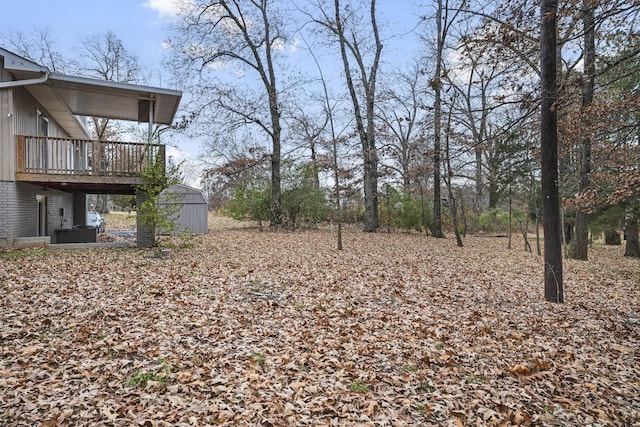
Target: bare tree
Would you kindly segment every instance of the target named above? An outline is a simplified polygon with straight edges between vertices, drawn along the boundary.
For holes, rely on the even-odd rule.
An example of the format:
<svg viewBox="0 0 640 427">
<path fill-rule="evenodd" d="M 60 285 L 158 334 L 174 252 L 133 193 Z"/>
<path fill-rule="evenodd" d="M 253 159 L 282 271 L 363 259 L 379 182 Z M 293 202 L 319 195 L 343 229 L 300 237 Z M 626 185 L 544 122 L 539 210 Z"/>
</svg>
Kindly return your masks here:
<svg viewBox="0 0 640 427">
<path fill-rule="evenodd" d="M 582 88 L 582 104 L 584 127 L 589 129 L 590 123 L 588 110 L 593 102 L 595 82 L 595 68 L 596 64 L 595 43 L 595 3 L 591 0 L 584 0 L 582 11 L 584 47 L 584 68 Z M 572 247 L 571 255 L 572 259 L 587 260 L 588 254 L 588 231 L 589 217 L 587 212 L 579 208 L 576 214 L 575 233 L 575 241 Z M 580 147 L 579 180 L 579 192 L 586 192 L 590 186 L 591 160 L 591 137 L 586 135 Z"/>
<path fill-rule="evenodd" d="M 78 63 L 76 72 L 84 76 L 122 83 L 142 83 L 142 73 L 140 65 L 136 56 L 127 51 L 122 41 L 112 32 L 108 32 L 102 35 L 95 35 L 84 40 L 79 50 L 82 54 L 82 61 Z M 105 118 L 90 117 L 91 130 L 98 141 L 116 141 L 124 131 L 120 125 L 115 121 Z M 95 210 L 106 212 L 108 208 L 108 197 L 106 193 L 97 195 Z M 95 153 L 102 158 L 107 153 Z"/>
<path fill-rule="evenodd" d="M 447 120 L 445 136 L 445 148 L 444 155 L 445 153 L 444 169 L 445 173 L 444 178 L 448 192 L 448 196 L 449 204 L 452 216 L 452 220 L 457 244 L 459 248 L 464 246 L 459 228 L 458 219 L 456 198 L 453 189 L 452 181 L 455 175 L 451 165 L 451 153 L 450 142 L 452 133 L 451 129 L 452 121 L 451 123 L 452 112 L 450 109 L 447 116 Z"/>
<path fill-rule="evenodd" d="M 78 64 L 76 72 L 80 75 L 110 81 L 122 83 L 142 83 L 142 77 L 141 67 L 136 56 L 128 52 L 123 43 L 114 33 L 108 32 L 102 35 L 95 35 L 85 39 L 79 49 L 82 53 L 83 61 Z M 91 121 L 96 138 L 101 141 L 114 140 L 120 132 L 112 124 L 112 120 L 105 118 L 92 118 Z"/>
<path fill-rule="evenodd" d="M 33 29 L 31 35 L 21 31 L 10 33 L 0 33 L 0 40 L 5 47 L 17 54 L 31 61 L 46 67 L 53 72 L 65 73 L 71 67 L 71 61 L 60 52 L 57 42 L 48 29 L 45 28 Z"/>
<path fill-rule="evenodd" d="M 540 60 L 542 98 L 541 103 L 541 153 L 542 175 L 542 203 L 544 219 L 544 268 L 545 300 L 557 303 L 563 303 L 563 282 L 561 229 L 558 184 L 558 162 L 557 151 L 558 141 L 556 100 L 557 96 L 556 74 L 557 70 L 557 54 L 556 49 L 557 15 L 558 5 L 557 0 L 541 0 L 540 48 Z"/>
<path fill-rule="evenodd" d="M 114 33 L 110 31 L 102 35 L 96 35 L 85 39 L 82 43 L 83 58 L 85 59 L 80 65 L 78 69 L 79 74 L 116 82 L 125 83 L 142 83 L 142 71 L 139 63 L 137 57 L 126 49 L 123 43 Z"/>
<path fill-rule="evenodd" d="M 334 119 L 334 107 L 330 101 L 328 87 L 321 65 L 313 51 L 309 49 L 311 55 L 318 70 L 323 92 L 324 109 L 326 120 L 322 128 L 328 128 L 330 132 L 331 163 L 331 168 L 333 172 L 333 178 L 335 182 L 335 199 L 337 218 L 337 250 L 343 250 L 342 225 L 343 225 L 342 210 L 342 204 L 340 190 L 341 181 L 339 165 L 338 146 L 338 137 L 336 129 L 336 125 Z"/>
<path fill-rule="evenodd" d="M 181 14 L 176 30 L 174 65 L 177 73 L 200 79 L 194 88 L 205 97 L 197 100 L 200 113 L 209 107 L 220 108 L 231 118 L 237 127 L 255 126 L 268 135 L 271 145 L 271 226 L 282 224 L 281 163 L 281 109 L 275 57 L 286 45 L 283 21 L 275 9 L 273 0 L 220 0 L 201 3 L 194 3 Z M 227 81 L 223 83 L 214 81 L 211 74 L 217 69 L 226 67 L 231 63 L 236 66 L 239 74 L 249 70 L 258 76 L 266 102 L 251 96 L 246 88 L 235 87 Z"/>
<path fill-rule="evenodd" d="M 421 140 L 419 136 L 425 121 L 422 96 L 421 79 L 422 71 L 415 66 L 406 71 L 395 73 L 389 76 L 384 89 L 378 98 L 377 111 L 377 117 L 384 126 L 383 133 L 379 134 L 382 163 L 387 159 L 385 166 L 400 176 L 403 192 L 409 193 L 416 176 L 413 166 L 421 148 Z"/>
<path fill-rule="evenodd" d="M 442 126 L 443 116 L 442 101 L 443 83 L 445 75 L 444 63 L 445 57 L 445 49 L 448 37 L 453 25 L 465 4 L 465 0 L 462 0 L 459 6 L 454 8 L 449 4 L 449 0 L 437 0 L 436 5 L 435 21 L 436 21 L 435 67 L 430 85 L 434 92 L 434 103 L 433 107 L 434 115 L 434 138 L 433 155 L 432 159 L 433 163 L 433 210 L 432 235 L 440 238 L 444 237 L 442 229 L 441 173 L 442 167 Z"/>
<path fill-rule="evenodd" d="M 330 119 L 329 114 L 331 113 L 325 111 L 321 114 L 316 113 L 312 114 L 304 109 L 302 106 L 297 106 L 289 118 L 290 128 L 293 138 L 302 138 L 303 147 L 309 150 L 311 166 L 313 170 L 314 190 L 320 190 L 320 172 L 322 165 L 320 164 L 318 151 L 322 136 L 326 129 Z"/>
<path fill-rule="evenodd" d="M 363 179 L 365 208 L 365 231 L 374 232 L 378 227 L 378 156 L 376 144 L 375 109 L 377 75 L 383 46 L 379 35 L 376 17 L 376 0 L 369 0 L 368 19 L 359 14 L 357 8 L 352 7 L 351 2 L 342 2 L 338 0 L 334 0 L 333 13 L 328 13 L 319 3 L 317 9 L 320 16 L 310 18 L 329 32 L 336 40 L 339 46 L 344 73 L 353 108 L 356 127 L 360 140 L 364 169 Z M 373 39 L 372 53 L 368 65 L 366 45 Z M 367 20 L 370 27 L 370 33 L 363 34 L 363 20 Z"/>
</svg>

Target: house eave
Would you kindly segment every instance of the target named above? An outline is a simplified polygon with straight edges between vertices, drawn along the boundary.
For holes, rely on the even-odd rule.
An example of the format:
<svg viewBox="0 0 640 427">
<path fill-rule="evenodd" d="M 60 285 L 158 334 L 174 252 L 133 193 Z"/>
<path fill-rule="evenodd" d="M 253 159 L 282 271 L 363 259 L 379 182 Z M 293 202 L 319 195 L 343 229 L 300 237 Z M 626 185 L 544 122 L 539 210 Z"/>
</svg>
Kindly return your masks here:
<svg viewBox="0 0 640 427">
<path fill-rule="evenodd" d="M 176 90 L 134 84 L 122 83 L 57 73 L 49 73 L 48 69 L 1 48 L 0 54 L 4 59 L 4 68 L 11 73 L 14 79 L 10 86 L 24 86 L 72 138 L 87 138 L 89 133 L 84 123 L 78 116 L 95 117 L 120 120 L 171 125 L 178 109 L 182 93 Z M 36 80 L 46 75 L 41 82 Z M 20 84 L 21 80 L 29 84 Z"/>
</svg>

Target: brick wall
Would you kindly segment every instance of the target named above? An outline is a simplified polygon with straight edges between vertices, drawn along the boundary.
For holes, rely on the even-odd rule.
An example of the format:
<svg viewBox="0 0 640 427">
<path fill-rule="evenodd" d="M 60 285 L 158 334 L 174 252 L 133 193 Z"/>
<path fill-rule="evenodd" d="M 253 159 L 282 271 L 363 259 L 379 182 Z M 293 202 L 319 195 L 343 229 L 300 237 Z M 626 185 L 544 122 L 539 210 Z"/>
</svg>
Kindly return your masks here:
<svg viewBox="0 0 640 427">
<path fill-rule="evenodd" d="M 147 248 L 155 246 L 155 230 L 152 228 L 144 224 L 143 221 L 142 215 L 136 215 L 136 226 L 137 230 L 136 239 L 137 247 L 142 248 Z M 137 207 L 141 207 L 145 199 L 145 198 L 142 194 L 138 193 L 136 196 Z"/>
<path fill-rule="evenodd" d="M 11 198 L 15 184 L 14 182 L 0 181 L 0 243 L 4 242 L 4 244 L 11 244 L 13 240 L 13 231 L 12 223 L 10 220 L 9 207 L 12 202 Z"/>
<path fill-rule="evenodd" d="M 44 190 L 40 187 L 24 183 L 5 181 L 0 181 L 0 239 L 10 242 L 17 237 L 33 237 L 38 235 L 38 196 L 45 196 L 47 201 L 47 235 L 53 235 L 55 229 L 61 228 L 61 219 L 64 228 L 71 228 L 73 221 L 73 195 L 55 190 Z M 60 218 L 60 208 L 64 208 L 64 216 Z"/>
</svg>

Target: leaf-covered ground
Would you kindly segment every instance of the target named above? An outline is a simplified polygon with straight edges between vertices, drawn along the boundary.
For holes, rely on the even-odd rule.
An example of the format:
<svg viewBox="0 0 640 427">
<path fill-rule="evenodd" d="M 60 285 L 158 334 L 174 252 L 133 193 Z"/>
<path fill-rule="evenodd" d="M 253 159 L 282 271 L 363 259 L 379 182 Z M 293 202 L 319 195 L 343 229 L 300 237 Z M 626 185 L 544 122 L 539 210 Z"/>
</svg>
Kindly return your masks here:
<svg viewBox="0 0 640 427">
<path fill-rule="evenodd" d="M 544 303 L 541 258 L 521 250 L 521 241 L 513 242 L 517 249 L 507 250 L 506 238 L 468 237 L 465 248 L 457 248 L 453 239 L 442 240 L 413 234 L 367 234 L 354 230 L 345 234 L 345 251 L 337 252 L 331 230 L 279 233 L 239 228 L 214 230 L 165 256 L 137 249 L 34 250 L 0 254 L 0 425 L 94 425 L 116 426 L 195 425 L 316 426 L 489 425 L 640 426 L 640 262 L 622 258 L 620 247 L 593 246 L 588 263 L 565 261 L 565 305 Z"/>
</svg>

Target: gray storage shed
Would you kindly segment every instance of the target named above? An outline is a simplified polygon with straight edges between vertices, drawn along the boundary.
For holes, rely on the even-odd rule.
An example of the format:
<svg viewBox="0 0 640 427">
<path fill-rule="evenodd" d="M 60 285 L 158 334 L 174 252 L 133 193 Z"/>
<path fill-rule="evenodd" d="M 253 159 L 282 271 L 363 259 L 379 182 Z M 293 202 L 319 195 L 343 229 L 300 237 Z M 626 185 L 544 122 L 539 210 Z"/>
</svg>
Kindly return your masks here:
<svg viewBox="0 0 640 427">
<path fill-rule="evenodd" d="M 176 184 L 162 191 L 159 201 L 160 207 L 166 206 L 172 204 L 176 204 L 180 206 L 175 220 L 177 227 L 174 234 L 178 234 L 185 229 L 194 234 L 206 234 L 208 230 L 208 204 L 203 192 L 198 189 L 181 184 Z"/>
</svg>

